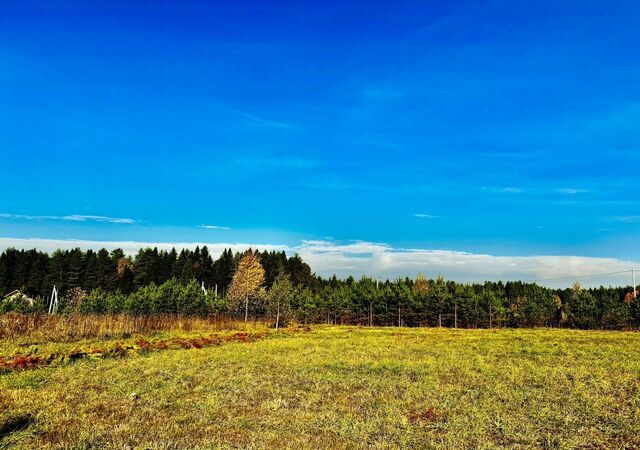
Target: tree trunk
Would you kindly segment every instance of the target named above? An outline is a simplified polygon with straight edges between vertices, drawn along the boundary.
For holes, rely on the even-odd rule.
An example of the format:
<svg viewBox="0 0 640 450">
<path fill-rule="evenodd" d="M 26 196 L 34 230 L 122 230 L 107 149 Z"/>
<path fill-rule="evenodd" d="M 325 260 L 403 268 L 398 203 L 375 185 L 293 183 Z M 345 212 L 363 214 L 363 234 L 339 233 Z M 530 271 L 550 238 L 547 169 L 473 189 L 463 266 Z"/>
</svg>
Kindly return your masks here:
<svg viewBox="0 0 640 450">
<path fill-rule="evenodd" d="M 398 306 L 398 327 L 402 326 L 401 325 L 401 313 L 400 306 Z"/>
<path fill-rule="evenodd" d="M 438 319 L 439 327 L 442 327 L 442 314 L 439 314 Z"/>
<path fill-rule="evenodd" d="M 245 298 L 245 316 L 244 320 L 246 324 L 248 321 L 248 294 Z"/>
<path fill-rule="evenodd" d="M 454 328 L 458 329 L 457 328 L 457 302 L 454 306 Z"/>
<path fill-rule="evenodd" d="M 276 330 L 280 329 L 279 328 L 279 324 L 280 310 L 280 304 L 278 300 L 277 304 L 277 308 L 276 323 Z"/>
<path fill-rule="evenodd" d="M 492 310 L 492 306 L 490 303 L 489 308 L 489 327 L 491 330 L 492 326 L 492 314 L 493 316 Z"/>
</svg>

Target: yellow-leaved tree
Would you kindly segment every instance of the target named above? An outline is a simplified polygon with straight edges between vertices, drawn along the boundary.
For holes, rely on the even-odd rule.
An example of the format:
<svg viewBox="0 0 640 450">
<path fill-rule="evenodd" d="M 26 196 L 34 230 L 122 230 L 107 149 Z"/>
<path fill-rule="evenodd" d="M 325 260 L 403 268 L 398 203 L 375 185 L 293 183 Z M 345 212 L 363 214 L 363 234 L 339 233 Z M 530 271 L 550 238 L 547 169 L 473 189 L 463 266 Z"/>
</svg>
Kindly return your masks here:
<svg viewBox="0 0 640 450">
<path fill-rule="evenodd" d="M 413 292 L 415 297 L 421 298 L 426 297 L 430 290 L 430 284 L 426 277 L 421 272 L 417 276 L 413 286 Z"/>
<path fill-rule="evenodd" d="M 262 285 L 264 281 L 265 272 L 260 262 L 259 255 L 248 249 L 242 257 L 234 274 L 232 280 L 228 293 L 230 299 L 237 302 L 244 302 L 244 319 L 246 323 L 248 319 L 249 300 L 259 297 L 262 292 Z"/>
</svg>

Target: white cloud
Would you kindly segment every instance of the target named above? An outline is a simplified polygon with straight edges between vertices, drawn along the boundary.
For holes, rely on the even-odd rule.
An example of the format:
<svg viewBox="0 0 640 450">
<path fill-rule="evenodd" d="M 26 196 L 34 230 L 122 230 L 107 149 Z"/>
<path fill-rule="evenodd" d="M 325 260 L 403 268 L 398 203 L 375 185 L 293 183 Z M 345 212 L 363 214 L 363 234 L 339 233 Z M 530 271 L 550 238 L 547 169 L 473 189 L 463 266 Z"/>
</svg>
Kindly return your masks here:
<svg viewBox="0 0 640 450">
<path fill-rule="evenodd" d="M 625 216 L 615 216 L 611 218 L 612 220 L 616 222 L 627 223 L 635 223 L 640 222 L 640 215 L 627 215 Z"/>
<path fill-rule="evenodd" d="M 112 223 L 117 224 L 132 224 L 138 222 L 134 219 L 126 218 L 120 218 L 96 215 L 76 215 L 78 214 L 62 216 L 40 215 L 10 214 L 11 213 L 0 213 L 0 218 L 23 220 L 52 220 L 61 221 L 84 222 L 88 221 Z"/>
<path fill-rule="evenodd" d="M 497 193 L 501 193 L 514 194 L 523 193 L 524 189 L 516 187 L 483 187 L 482 190 Z"/>
<path fill-rule="evenodd" d="M 419 213 L 414 213 L 413 216 L 417 218 L 425 218 L 429 219 L 433 218 L 437 218 L 439 216 L 434 215 Z"/>
<path fill-rule="evenodd" d="M 295 126 L 291 123 L 269 119 L 259 115 L 235 108 L 228 107 L 228 110 L 238 115 L 249 122 L 263 127 L 275 129 L 291 129 Z"/>
<path fill-rule="evenodd" d="M 500 194 L 521 194 L 525 193 L 533 195 L 540 195 L 557 194 L 572 195 L 589 193 L 589 190 L 578 188 L 555 188 L 551 189 L 547 188 L 540 188 L 530 187 L 525 190 L 524 188 L 508 186 L 506 187 L 483 187 L 482 190 L 489 192 Z"/>
<path fill-rule="evenodd" d="M 392 250 L 392 249 L 388 244 L 359 241 L 354 241 L 347 244 L 337 244 L 332 241 L 318 240 L 303 240 L 301 245 L 296 248 L 300 252 L 310 252 L 316 254 L 323 254 L 328 253 L 333 254 L 338 253 L 342 253 L 354 255 L 369 254 Z"/>
<path fill-rule="evenodd" d="M 214 225 L 199 225 L 200 228 L 215 230 L 230 230 L 230 227 Z"/>
<path fill-rule="evenodd" d="M 50 252 L 58 248 L 109 249 L 121 248 L 128 254 L 134 254 L 142 247 L 156 247 L 164 250 L 201 247 L 206 244 L 213 256 L 218 256 L 226 247 L 236 251 L 243 251 L 250 247 L 255 249 L 273 251 L 285 251 L 289 254 L 298 253 L 311 267 L 314 272 L 324 276 L 337 275 L 341 277 L 366 275 L 392 278 L 409 276 L 413 277 L 421 271 L 431 278 L 441 274 L 446 278 L 464 282 L 492 280 L 542 280 L 584 276 L 627 271 L 621 274 L 593 277 L 580 280 L 584 285 L 626 285 L 630 283 L 630 268 L 639 264 L 633 261 L 614 258 L 546 255 L 534 256 L 504 256 L 448 250 L 441 250 L 410 248 L 397 248 L 385 243 L 354 241 L 343 243 L 326 240 L 306 240 L 295 246 L 272 244 L 237 243 L 108 241 L 5 238 L 0 238 L 0 252 L 10 247 L 29 249 L 34 248 Z M 558 287 L 570 286 L 573 282 L 573 278 L 555 281 L 545 281 L 540 284 Z"/>
<path fill-rule="evenodd" d="M 111 251 L 120 247 L 126 254 L 134 255 L 141 248 L 156 247 L 160 250 L 168 250 L 175 248 L 179 251 L 180 249 L 185 248 L 195 249 L 197 245 L 201 247 L 206 245 L 213 255 L 221 254 L 224 249 L 230 248 L 234 251 L 244 251 L 250 247 L 254 249 L 273 251 L 288 251 L 289 247 L 283 245 L 240 243 L 215 243 L 193 242 L 157 242 L 135 241 L 106 241 L 71 239 L 16 238 L 0 238 L 0 252 L 12 247 L 20 249 L 31 249 L 35 248 L 42 251 L 51 252 L 57 249 L 72 249 L 76 248 L 97 250 L 103 248 Z"/>
<path fill-rule="evenodd" d="M 630 270 L 635 262 L 611 258 L 568 256 L 499 256 L 447 250 L 407 249 L 394 248 L 386 244 L 360 242 L 344 245 L 322 242 L 313 244 L 305 243 L 299 247 L 298 252 L 311 266 L 317 272 L 323 274 L 355 275 L 366 274 L 387 277 L 414 276 L 421 271 L 431 277 L 441 274 L 446 278 L 461 281 L 508 280 L 534 280 L 567 277 L 575 277 Z M 629 283 L 628 275 L 622 274 L 582 280 L 584 285 L 614 284 Z M 574 280 L 561 280 L 557 282 L 547 282 L 543 284 L 561 286 L 570 285 Z M 367 258 L 361 255 L 368 252 Z"/>
<path fill-rule="evenodd" d="M 574 188 L 560 188 L 556 191 L 563 194 L 572 195 L 584 193 L 588 193 L 589 191 L 584 189 Z"/>
<path fill-rule="evenodd" d="M 313 160 L 301 158 L 289 158 L 267 157 L 257 156 L 249 157 L 246 156 L 242 157 L 238 157 L 231 161 L 231 165 L 236 166 L 249 168 L 272 169 L 284 168 L 303 169 L 311 168 L 317 166 L 317 162 Z"/>
</svg>

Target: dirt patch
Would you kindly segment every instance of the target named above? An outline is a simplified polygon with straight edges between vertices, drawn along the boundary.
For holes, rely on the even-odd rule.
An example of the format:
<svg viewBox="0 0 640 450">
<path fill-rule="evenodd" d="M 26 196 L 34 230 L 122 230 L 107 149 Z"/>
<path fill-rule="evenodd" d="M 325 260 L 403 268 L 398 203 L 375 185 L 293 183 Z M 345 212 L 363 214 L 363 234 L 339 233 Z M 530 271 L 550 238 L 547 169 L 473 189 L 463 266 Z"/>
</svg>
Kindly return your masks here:
<svg viewBox="0 0 640 450">
<path fill-rule="evenodd" d="M 175 349 L 198 349 L 220 345 L 231 342 L 248 343 L 262 339 L 273 333 L 264 331 L 255 333 L 238 332 L 230 334 L 215 334 L 186 338 L 179 337 L 161 340 L 148 340 L 143 337 L 139 337 L 132 343 L 116 342 L 106 346 L 83 349 L 74 349 L 65 353 L 53 353 L 45 355 L 29 354 L 18 354 L 8 357 L 0 357 L 0 371 L 6 371 L 32 369 L 87 358 L 120 358 L 155 351 Z M 312 331 L 308 327 L 291 329 L 278 332 L 283 335 Z"/>
<path fill-rule="evenodd" d="M 436 412 L 434 407 L 430 405 L 430 407 L 423 411 L 417 412 L 408 416 L 407 418 L 409 422 L 413 424 L 421 422 L 435 422 L 443 420 L 443 415 Z"/>
</svg>

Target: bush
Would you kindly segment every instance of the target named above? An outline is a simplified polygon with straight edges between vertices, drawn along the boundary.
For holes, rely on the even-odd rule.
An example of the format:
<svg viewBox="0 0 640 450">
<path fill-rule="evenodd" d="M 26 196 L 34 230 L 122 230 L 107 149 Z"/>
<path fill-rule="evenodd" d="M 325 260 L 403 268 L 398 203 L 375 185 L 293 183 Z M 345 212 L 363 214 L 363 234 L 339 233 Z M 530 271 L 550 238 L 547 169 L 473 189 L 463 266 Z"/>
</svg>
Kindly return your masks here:
<svg viewBox="0 0 640 450">
<path fill-rule="evenodd" d="M 146 315 L 152 313 L 152 305 L 158 302 L 158 288 L 155 284 L 151 284 L 146 286 L 131 294 L 126 298 L 124 306 L 124 312 L 129 314 L 138 315 Z"/>
<path fill-rule="evenodd" d="M 207 310 L 207 302 L 204 293 L 196 280 L 192 280 L 191 282 L 182 288 L 178 296 L 177 312 L 181 314 L 190 315 L 206 314 Z"/>
<path fill-rule="evenodd" d="M 106 299 L 106 309 L 107 313 L 112 314 L 118 314 L 123 313 L 125 309 L 125 304 L 128 297 L 119 292 L 114 293 L 116 294 L 109 294 Z"/>
<path fill-rule="evenodd" d="M 176 278 L 172 278 L 164 283 L 159 287 L 157 295 L 154 299 L 155 300 L 152 304 L 152 311 L 157 314 L 172 314 L 177 312 L 177 300 L 183 292 L 183 286 Z"/>
<path fill-rule="evenodd" d="M 107 313 L 111 314 L 124 313 L 134 315 L 165 314 L 206 315 L 210 309 L 207 299 L 198 283 L 194 280 L 186 285 L 181 284 L 177 279 L 173 278 L 159 286 L 151 284 L 140 289 L 128 295 L 124 295 L 120 293 L 110 294 L 99 288 L 94 290 L 79 304 L 78 311 L 84 314 L 100 314 Z M 217 301 L 215 307 L 222 310 L 224 302 Z"/>
<path fill-rule="evenodd" d="M 107 312 L 108 308 L 108 302 L 109 296 L 102 288 L 98 288 L 93 290 L 86 296 L 84 300 L 79 306 L 79 311 L 84 314 L 96 313 L 99 314 Z"/>
</svg>

